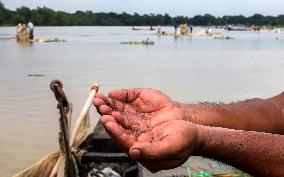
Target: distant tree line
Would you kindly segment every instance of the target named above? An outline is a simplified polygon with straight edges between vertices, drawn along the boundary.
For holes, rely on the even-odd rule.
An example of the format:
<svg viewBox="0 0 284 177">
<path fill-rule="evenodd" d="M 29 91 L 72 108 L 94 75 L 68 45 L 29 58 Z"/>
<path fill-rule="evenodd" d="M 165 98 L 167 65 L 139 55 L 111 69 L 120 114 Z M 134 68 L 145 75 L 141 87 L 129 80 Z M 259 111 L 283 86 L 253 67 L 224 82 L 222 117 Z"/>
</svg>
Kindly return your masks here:
<svg viewBox="0 0 284 177">
<path fill-rule="evenodd" d="M 263 25 L 272 26 L 284 26 L 284 15 L 272 16 L 264 16 L 260 14 L 256 14 L 250 17 L 246 17 L 241 15 L 235 16 L 231 16 L 215 17 L 209 14 L 201 15 L 197 15 L 191 18 L 186 16 L 182 16 L 172 17 L 167 14 L 158 14 L 140 15 L 136 13 L 132 15 L 124 12 L 120 14 L 114 13 L 95 13 L 91 11 L 77 11 L 74 13 L 69 13 L 61 11 L 55 11 L 49 8 L 45 7 L 39 7 L 35 9 L 30 9 L 27 7 L 22 6 L 14 11 L 5 8 L 4 4 L 0 0 L 0 26 L 7 26 L 16 25 L 21 20 L 25 22 L 32 20 L 35 25 L 40 26 L 152 26 L 160 25 L 167 26 L 171 25 L 174 23 L 180 24 L 185 23 L 192 25 L 206 26 L 210 25 L 214 25 L 216 26 L 232 24 L 233 25 L 244 25 L 248 26 L 253 25 L 265 26 Z"/>
</svg>

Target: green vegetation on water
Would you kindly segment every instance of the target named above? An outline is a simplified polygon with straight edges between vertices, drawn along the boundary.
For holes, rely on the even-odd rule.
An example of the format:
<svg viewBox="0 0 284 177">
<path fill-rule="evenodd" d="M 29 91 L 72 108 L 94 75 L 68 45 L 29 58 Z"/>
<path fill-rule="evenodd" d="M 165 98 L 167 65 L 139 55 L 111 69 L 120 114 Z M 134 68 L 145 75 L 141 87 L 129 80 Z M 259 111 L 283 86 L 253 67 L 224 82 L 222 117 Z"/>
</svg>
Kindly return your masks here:
<svg viewBox="0 0 284 177">
<path fill-rule="evenodd" d="M 201 15 L 197 15 L 191 18 L 184 16 L 171 17 L 167 14 L 162 15 L 160 14 L 140 15 L 136 13 L 132 15 L 127 13 L 118 14 L 114 13 L 95 13 L 91 11 L 78 11 L 74 13 L 69 13 L 61 11 L 56 11 L 46 7 L 39 7 L 35 9 L 30 9 L 26 7 L 22 7 L 18 8 L 14 11 L 5 8 L 4 4 L 0 0 L 0 26 L 11 26 L 17 25 L 20 20 L 26 22 L 31 19 L 35 25 L 42 26 L 153 26 L 160 25 L 165 26 L 172 25 L 175 23 L 179 24 L 186 23 L 193 25 L 202 25 L 200 26 L 215 25 L 240 24 L 249 26 L 254 25 L 265 26 L 263 25 L 272 26 L 284 26 L 284 15 L 279 15 L 275 17 L 271 16 L 264 16 L 260 14 L 256 14 L 250 17 L 246 17 L 241 15 L 237 16 L 231 16 L 215 17 L 209 14 Z"/>
<path fill-rule="evenodd" d="M 141 41 L 136 41 L 122 42 L 119 44 L 132 45 L 154 45 L 155 44 L 154 41 L 151 41 L 148 39 Z"/>
<path fill-rule="evenodd" d="M 47 75 L 42 74 L 29 74 L 26 76 L 31 77 L 43 77 Z"/>
<path fill-rule="evenodd" d="M 215 39 L 228 40 L 235 39 L 233 37 L 227 36 L 218 36 L 213 38 Z"/>
</svg>

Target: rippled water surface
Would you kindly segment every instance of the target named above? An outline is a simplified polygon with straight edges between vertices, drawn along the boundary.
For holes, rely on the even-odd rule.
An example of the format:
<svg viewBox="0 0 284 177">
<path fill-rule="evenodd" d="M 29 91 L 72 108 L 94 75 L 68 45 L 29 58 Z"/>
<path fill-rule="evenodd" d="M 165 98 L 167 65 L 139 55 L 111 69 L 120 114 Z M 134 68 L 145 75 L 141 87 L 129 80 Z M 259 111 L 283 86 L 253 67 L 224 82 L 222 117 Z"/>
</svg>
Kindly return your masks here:
<svg viewBox="0 0 284 177">
<path fill-rule="evenodd" d="M 54 37 L 66 40 L 66 42 L 48 43 L 19 44 L 12 40 L 0 40 L 0 177 L 10 176 L 19 170 L 31 164 L 46 154 L 57 149 L 58 115 L 55 100 L 49 88 L 50 81 L 56 78 L 63 81 L 65 91 L 69 99 L 74 105 L 74 117 L 76 117 L 86 98 L 91 85 L 95 82 L 101 84 L 101 91 L 106 93 L 113 89 L 135 87 L 148 87 L 160 89 L 175 100 L 185 102 L 211 101 L 226 102 L 235 101 L 255 97 L 267 98 L 284 90 L 284 33 L 278 34 L 271 32 L 256 33 L 248 32 L 228 32 L 221 30 L 214 30 L 235 38 L 231 40 L 220 40 L 209 37 L 175 38 L 171 36 L 158 37 L 149 31 L 131 31 L 131 27 L 37 27 L 35 33 L 36 37 Z M 120 42 L 127 41 L 140 41 L 148 38 L 156 42 L 154 46 L 129 45 L 121 45 Z M 8 37 L 14 35 L 16 29 L 9 27 L 1 27 L 0 32 L 0 37 Z M 45 77 L 28 77 L 27 74 L 43 74 Z M 173 28 L 162 28 L 167 31 L 173 31 Z M 91 117 L 98 117 L 94 110 Z"/>
</svg>

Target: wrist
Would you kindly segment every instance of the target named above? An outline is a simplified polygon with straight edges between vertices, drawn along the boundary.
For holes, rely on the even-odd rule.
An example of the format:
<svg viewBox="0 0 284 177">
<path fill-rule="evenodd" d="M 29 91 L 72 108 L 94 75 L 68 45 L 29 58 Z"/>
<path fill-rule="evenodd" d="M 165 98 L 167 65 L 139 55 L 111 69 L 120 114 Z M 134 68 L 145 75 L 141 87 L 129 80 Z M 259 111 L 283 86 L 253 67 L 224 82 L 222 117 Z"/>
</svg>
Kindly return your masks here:
<svg viewBox="0 0 284 177">
<path fill-rule="evenodd" d="M 202 156 L 202 152 L 204 149 L 204 145 L 205 145 L 207 140 L 209 136 L 209 131 L 208 127 L 200 125 L 196 125 L 197 135 L 197 140 L 196 145 L 193 152 L 193 156 Z"/>
<path fill-rule="evenodd" d="M 183 119 L 183 120 L 188 121 L 194 123 L 198 123 L 195 121 L 195 117 L 193 116 L 194 114 L 193 115 L 194 110 L 191 107 L 191 105 L 177 102 L 175 102 L 176 106 L 179 110 Z"/>
</svg>

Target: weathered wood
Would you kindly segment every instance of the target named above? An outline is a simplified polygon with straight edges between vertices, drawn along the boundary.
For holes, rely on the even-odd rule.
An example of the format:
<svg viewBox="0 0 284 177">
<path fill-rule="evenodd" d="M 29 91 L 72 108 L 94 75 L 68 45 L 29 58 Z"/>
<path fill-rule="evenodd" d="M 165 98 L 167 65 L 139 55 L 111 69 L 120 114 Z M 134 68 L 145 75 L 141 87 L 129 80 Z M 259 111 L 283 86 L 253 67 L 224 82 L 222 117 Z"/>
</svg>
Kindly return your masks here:
<svg viewBox="0 0 284 177">
<path fill-rule="evenodd" d="M 82 156 L 82 163 L 88 163 L 92 162 L 97 163 L 128 163 L 133 162 L 126 153 L 88 153 Z"/>
</svg>

